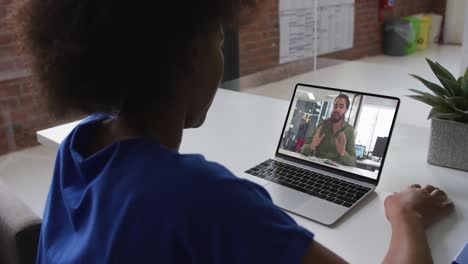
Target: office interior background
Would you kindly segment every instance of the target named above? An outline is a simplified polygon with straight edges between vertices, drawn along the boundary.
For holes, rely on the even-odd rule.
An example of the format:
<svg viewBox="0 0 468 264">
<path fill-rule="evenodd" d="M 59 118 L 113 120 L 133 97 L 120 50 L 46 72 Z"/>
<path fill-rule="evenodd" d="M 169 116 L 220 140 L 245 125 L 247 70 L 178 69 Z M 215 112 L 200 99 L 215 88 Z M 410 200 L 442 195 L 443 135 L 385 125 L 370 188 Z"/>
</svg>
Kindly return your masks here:
<svg viewBox="0 0 468 264">
<path fill-rule="evenodd" d="M 468 64 L 468 33 L 468 22 L 463 19 L 468 7 L 463 0 L 395 0 L 391 8 L 383 8 L 378 0 L 320 0 L 311 6 L 314 1 L 299 1 L 267 0 L 259 9 L 252 23 L 240 26 L 239 31 L 226 30 L 225 53 L 225 75 L 221 87 L 239 92 L 271 97 L 283 100 L 290 100 L 294 87 L 281 84 L 284 80 L 325 69 L 332 71 L 334 66 L 352 61 L 393 66 L 414 73 L 422 72 L 427 75 L 424 57 L 433 57 L 457 74 Z M 65 119 L 58 119 L 52 116 L 45 105 L 46 98 L 42 97 L 32 82 L 30 70 L 26 66 L 24 56 L 14 48 L 15 35 L 6 24 L 12 0 L 0 0 L 0 181 L 10 188 L 38 214 L 42 213 L 55 157 L 55 150 L 39 145 L 34 132 L 83 117 L 71 115 Z M 425 16 L 432 16 L 433 30 L 432 35 L 426 35 L 426 48 L 415 49 L 400 56 L 388 56 L 384 54 L 386 46 L 386 23 L 392 19 L 417 18 L 424 23 Z M 369 117 L 356 123 L 357 141 L 371 151 L 378 138 L 386 133 L 387 128 L 380 130 L 380 125 L 372 123 L 377 115 L 385 120 L 390 118 L 389 110 L 370 103 L 366 106 Z M 291 36 L 298 27 L 305 29 L 304 38 L 312 38 L 312 42 L 295 43 Z M 287 12 L 290 4 L 307 6 L 311 11 L 292 14 Z M 383 74 L 375 77 L 385 82 L 392 82 Z M 334 77 L 337 81 L 343 73 L 339 72 Z M 309 105 L 310 110 L 314 111 L 313 105 Z M 313 84 L 313 80 L 303 80 Z M 320 38 L 321 42 L 313 40 Z"/>
</svg>

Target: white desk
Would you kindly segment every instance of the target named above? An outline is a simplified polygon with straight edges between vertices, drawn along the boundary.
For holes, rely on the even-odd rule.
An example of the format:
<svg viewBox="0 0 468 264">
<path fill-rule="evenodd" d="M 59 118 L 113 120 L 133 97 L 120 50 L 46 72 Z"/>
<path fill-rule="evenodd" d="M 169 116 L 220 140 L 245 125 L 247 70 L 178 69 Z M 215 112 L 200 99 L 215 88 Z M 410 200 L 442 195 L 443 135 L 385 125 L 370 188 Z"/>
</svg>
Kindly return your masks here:
<svg viewBox="0 0 468 264">
<path fill-rule="evenodd" d="M 435 263 L 449 263 L 468 238 L 468 197 L 466 193 L 468 181 L 468 173 L 430 165 L 426 163 L 427 148 L 429 132 L 427 128 L 398 123 L 395 128 L 394 135 L 391 140 L 388 156 L 383 169 L 381 180 L 375 195 L 353 210 L 332 229 L 294 215 L 293 218 L 300 224 L 316 234 L 316 239 L 324 244 L 352 263 L 380 263 L 387 249 L 390 238 L 390 227 L 384 215 L 383 201 L 388 192 L 397 191 L 412 183 L 433 184 L 447 191 L 457 206 L 457 211 L 452 215 L 430 229 L 428 233 Z M 181 148 L 182 153 L 202 153 L 208 159 L 219 162 L 234 172 L 239 173 L 271 157 L 275 152 L 287 110 L 288 102 L 280 100 L 223 90 L 219 90 L 207 117 L 206 122 L 200 129 L 186 130 Z M 55 148 L 76 124 L 72 123 L 56 128 L 46 129 L 37 133 L 39 142 Z M 425 121 L 424 116 L 419 117 Z"/>
<path fill-rule="evenodd" d="M 395 96 L 401 99 L 400 109 L 398 119 L 401 123 L 429 127 L 430 123 L 427 119 L 430 107 L 424 104 L 407 97 L 406 95 L 413 94 L 408 89 L 412 88 L 426 90 L 422 84 L 408 74 L 409 73 L 419 74 L 423 77 L 436 82 L 438 81 L 430 72 L 429 66 L 426 71 L 420 72 L 410 72 L 400 67 L 381 65 L 363 62 L 351 61 L 334 66 L 321 69 L 315 72 L 310 72 L 299 75 L 277 82 L 268 84 L 254 89 L 255 94 L 263 95 L 271 93 L 272 88 L 282 98 L 291 98 L 296 83 L 305 83 L 323 86 L 333 87 L 364 92 Z M 381 79 L 392 80 L 391 82 L 385 81 Z"/>
</svg>

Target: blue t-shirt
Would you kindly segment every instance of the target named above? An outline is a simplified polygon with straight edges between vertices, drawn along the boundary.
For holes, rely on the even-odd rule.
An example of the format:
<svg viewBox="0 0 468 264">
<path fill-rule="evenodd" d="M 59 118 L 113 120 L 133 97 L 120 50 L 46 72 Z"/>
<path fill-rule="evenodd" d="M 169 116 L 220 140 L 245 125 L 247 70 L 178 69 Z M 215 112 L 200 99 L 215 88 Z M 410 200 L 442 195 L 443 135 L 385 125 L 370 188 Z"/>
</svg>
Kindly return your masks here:
<svg viewBox="0 0 468 264">
<path fill-rule="evenodd" d="M 300 263 L 314 235 L 296 224 L 294 220 L 273 204 L 265 189 L 249 181 L 238 178 L 221 165 L 207 161 L 200 155 L 183 155 L 164 147 L 154 140 L 142 138 L 116 142 L 88 157 L 83 157 L 81 150 L 87 147 L 97 123 L 112 116 L 97 114 L 91 116 L 76 127 L 60 146 L 45 210 L 38 251 L 38 263 L 197 263 L 201 264 L 216 263 Z"/>
</svg>

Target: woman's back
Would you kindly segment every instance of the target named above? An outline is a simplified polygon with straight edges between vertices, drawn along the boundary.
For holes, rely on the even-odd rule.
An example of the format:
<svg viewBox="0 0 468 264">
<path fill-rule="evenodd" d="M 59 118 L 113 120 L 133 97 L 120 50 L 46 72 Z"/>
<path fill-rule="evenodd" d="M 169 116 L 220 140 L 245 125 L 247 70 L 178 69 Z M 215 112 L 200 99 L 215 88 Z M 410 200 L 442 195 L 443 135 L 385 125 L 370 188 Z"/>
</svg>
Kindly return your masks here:
<svg viewBox="0 0 468 264">
<path fill-rule="evenodd" d="M 311 241 L 312 234 L 297 226 L 291 218 L 274 206 L 263 188 L 236 177 L 222 166 L 205 160 L 199 155 L 181 155 L 162 146 L 154 140 L 142 138 L 116 142 L 87 157 L 82 154 L 99 123 L 110 117 L 105 115 L 93 115 L 80 124 L 61 145 L 45 212 L 39 251 L 39 263 L 140 263 L 151 261 L 158 263 L 262 263 L 284 257 L 300 260 Z"/>
</svg>

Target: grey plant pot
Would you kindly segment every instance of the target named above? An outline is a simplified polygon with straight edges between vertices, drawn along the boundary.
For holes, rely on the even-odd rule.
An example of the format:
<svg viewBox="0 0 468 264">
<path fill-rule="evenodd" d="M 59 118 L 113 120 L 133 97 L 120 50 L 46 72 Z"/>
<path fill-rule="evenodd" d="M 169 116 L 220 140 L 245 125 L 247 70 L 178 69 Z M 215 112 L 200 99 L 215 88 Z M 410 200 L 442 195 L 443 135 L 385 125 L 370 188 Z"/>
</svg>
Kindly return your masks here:
<svg viewBox="0 0 468 264">
<path fill-rule="evenodd" d="M 428 156 L 428 162 L 431 164 L 462 170 L 468 171 L 468 124 L 448 120 L 438 119 L 432 119 Z"/>
</svg>

